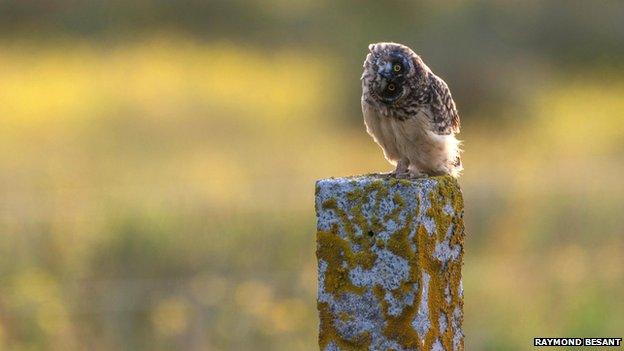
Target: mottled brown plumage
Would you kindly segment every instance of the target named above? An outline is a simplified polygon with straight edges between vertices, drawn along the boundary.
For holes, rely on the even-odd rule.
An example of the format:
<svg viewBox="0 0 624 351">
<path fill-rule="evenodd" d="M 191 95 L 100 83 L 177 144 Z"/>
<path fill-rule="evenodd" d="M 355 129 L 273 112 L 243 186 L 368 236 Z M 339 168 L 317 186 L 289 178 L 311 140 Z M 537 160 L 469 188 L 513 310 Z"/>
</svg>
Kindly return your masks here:
<svg viewBox="0 0 624 351">
<path fill-rule="evenodd" d="M 362 108 L 367 131 L 381 147 L 387 160 L 397 167 L 394 173 L 397 177 L 416 177 L 426 175 L 436 175 L 449 174 L 457 177 L 462 169 L 460 158 L 459 142 L 454 136 L 460 131 L 460 119 L 448 86 L 425 65 L 421 58 L 406 46 L 394 43 L 379 43 L 369 45 L 369 53 L 366 58 L 362 78 Z"/>
</svg>

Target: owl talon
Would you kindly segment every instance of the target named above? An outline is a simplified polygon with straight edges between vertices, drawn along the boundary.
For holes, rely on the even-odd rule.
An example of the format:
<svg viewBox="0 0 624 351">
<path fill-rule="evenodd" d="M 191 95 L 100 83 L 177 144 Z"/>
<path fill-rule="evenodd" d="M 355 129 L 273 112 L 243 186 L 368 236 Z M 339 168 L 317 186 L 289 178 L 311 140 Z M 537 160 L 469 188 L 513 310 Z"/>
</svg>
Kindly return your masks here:
<svg viewBox="0 0 624 351">
<path fill-rule="evenodd" d="M 397 162 L 396 168 L 392 173 L 395 178 L 407 178 L 409 175 L 409 161 L 405 159 L 402 159 Z"/>
<path fill-rule="evenodd" d="M 393 171 L 393 176 L 398 179 L 407 179 L 411 177 L 410 173 L 408 172 L 399 172 L 395 171 L 394 173 Z"/>
</svg>

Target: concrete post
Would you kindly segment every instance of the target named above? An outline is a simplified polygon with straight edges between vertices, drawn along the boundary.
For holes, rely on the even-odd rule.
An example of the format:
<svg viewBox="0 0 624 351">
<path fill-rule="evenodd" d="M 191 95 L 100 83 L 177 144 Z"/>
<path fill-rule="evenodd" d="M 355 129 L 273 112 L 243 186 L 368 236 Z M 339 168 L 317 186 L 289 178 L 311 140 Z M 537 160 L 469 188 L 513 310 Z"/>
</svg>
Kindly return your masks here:
<svg viewBox="0 0 624 351">
<path fill-rule="evenodd" d="M 462 193 L 456 180 L 449 176 L 434 177 L 411 180 L 399 180 L 386 176 L 368 175 L 348 178 L 334 178 L 319 180 L 316 185 L 318 284 L 318 309 L 320 317 L 319 346 L 322 351 L 353 350 L 431 350 L 440 351 L 463 350 L 463 292 L 461 278 L 464 233 Z"/>
</svg>

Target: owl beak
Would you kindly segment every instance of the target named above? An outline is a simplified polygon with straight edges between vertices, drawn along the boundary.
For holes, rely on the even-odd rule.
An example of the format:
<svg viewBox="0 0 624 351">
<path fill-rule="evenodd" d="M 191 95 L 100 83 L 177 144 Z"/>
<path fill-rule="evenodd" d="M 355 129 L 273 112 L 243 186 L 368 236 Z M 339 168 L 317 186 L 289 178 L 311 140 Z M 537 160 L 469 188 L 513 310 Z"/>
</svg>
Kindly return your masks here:
<svg viewBox="0 0 624 351">
<path fill-rule="evenodd" d="M 382 79 L 380 79 L 380 87 L 379 85 L 380 91 L 381 91 L 385 90 L 387 85 L 391 82 L 392 82 L 393 79 L 391 71 L 390 66 L 388 63 L 380 68 L 378 72 Z"/>
<path fill-rule="evenodd" d="M 390 82 L 392 82 L 393 78 L 390 70 L 385 67 L 379 71 L 379 75 L 380 75 L 382 79 L 380 81 L 380 89 L 383 91 Z"/>
<path fill-rule="evenodd" d="M 379 73 L 384 79 L 388 80 L 392 79 L 392 70 L 391 65 L 390 63 L 386 63 L 379 71 Z"/>
</svg>

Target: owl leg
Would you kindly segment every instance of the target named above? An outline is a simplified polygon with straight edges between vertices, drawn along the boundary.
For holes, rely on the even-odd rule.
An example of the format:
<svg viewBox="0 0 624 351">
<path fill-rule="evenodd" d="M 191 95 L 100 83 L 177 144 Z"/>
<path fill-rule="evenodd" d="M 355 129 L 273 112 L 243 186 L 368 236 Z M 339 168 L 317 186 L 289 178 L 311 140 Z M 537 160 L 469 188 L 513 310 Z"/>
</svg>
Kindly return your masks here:
<svg viewBox="0 0 624 351">
<path fill-rule="evenodd" d="M 393 175 L 397 178 L 405 178 L 409 177 L 409 160 L 404 158 L 405 159 L 400 159 L 397 163 L 396 169 L 393 173 Z"/>
<path fill-rule="evenodd" d="M 409 168 L 408 172 L 408 177 L 413 179 L 415 178 L 419 178 L 427 176 L 426 172 L 413 165 L 410 165 Z"/>
</svg>

